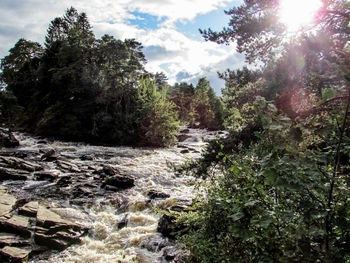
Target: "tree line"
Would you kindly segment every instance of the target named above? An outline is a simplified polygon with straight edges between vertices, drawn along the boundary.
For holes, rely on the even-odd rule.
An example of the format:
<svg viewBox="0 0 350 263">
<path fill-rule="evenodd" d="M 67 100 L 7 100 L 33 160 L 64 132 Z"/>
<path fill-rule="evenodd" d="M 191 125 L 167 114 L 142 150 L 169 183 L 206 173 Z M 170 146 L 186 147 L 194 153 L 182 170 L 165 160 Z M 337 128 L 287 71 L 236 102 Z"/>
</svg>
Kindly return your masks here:
<svg viewBox="0 0 350 263">
<path fill-rule="evenodd" d="M 96 39 L 85 13 L 80 13 L 72 7 L 62 16 L 51 21 L 45 39 L 44 45 L 20 38 L 15 46 L 9 50 L 9 54 L 1 60 L 1 70 L 0 115 L 1 121 L 9 126 L 43 136 L 68 140 L 83 141 L 100 144 L 166 146 L 175 143 L 180 124 L 213 129 L 222 128 L 221 112 L 222 108 L 221 101 L 215 94 L 208 81 L 203 77 L 195 88 L 189 83 L 178 83 L 173 87 L 168 84 L 164 73 L 153 74 L 146 71 L 144 67 L 146 60 L 142 50 L 142 44 L 133 39 L 119 40 L 110 35 L 104 35 L 100 39 Z M 182 98 L 186 97 L 185 106 Z"/>
</svg>

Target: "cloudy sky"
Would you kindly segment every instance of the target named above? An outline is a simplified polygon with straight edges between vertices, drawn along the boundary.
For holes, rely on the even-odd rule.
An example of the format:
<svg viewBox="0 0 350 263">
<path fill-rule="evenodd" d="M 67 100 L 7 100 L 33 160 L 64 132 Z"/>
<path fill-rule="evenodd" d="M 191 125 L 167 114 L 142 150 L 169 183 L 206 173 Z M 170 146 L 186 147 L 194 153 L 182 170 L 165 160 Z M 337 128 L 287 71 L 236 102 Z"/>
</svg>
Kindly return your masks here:
<svg viewBox="0 0 350 263">
<path fill-rule="evenodd" d="M 217 71 L 223 71 L 228 68 L 235 69 L 241 67 L 244 62 L 243 57 L 235 52 L 234 45 L 226 46 L 204 41 L 198 32 L 198 28 L 205 29 L 209 27 L 218 30 L 227 25 L 229 18 L 223 11 L 239 4 L 242 0 L 1 0 L 0 9 L 0 58 L 6 56 L 10 48 L 22 37 L 26 39 L 43 43 L 48 25 L 53 18 L 62 16 L 67 8 L 73 6 L 80 12 L 86 12 L 97 39 L 105 34 L 110 34 L 120 39 L 133 38 L 142 43 L 144 47 L 144 52 L 148 61 L 146 68 L 151 72 L 164 72 L 167 76 L 171 85 L 176 82 L 185 81 L 196 84 L 199 77 L 206 76 L 211 82 L 214 89 L 219 92 L 225 83 L 217 78 Z"/>
</svg>

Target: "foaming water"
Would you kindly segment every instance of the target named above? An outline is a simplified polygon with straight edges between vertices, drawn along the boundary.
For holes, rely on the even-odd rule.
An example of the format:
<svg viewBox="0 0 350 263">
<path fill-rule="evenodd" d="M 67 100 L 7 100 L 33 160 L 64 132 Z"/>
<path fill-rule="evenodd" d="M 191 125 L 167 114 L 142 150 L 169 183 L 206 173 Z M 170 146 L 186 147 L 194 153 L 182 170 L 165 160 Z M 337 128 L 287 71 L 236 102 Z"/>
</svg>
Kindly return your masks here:
<svg viewBox="0 0 350 263">
<path fill-rule="evenodd" d="M 189 129 L 188 138 L 176 147 L 160 149 L 122 147 L 110 147 L 94 146 L 85 144 L 55 141 L 48 141 L 44 144 L 37 144 L 38 140 L 22 134 L 15 134 L 21 142 L 21 150 L 29 152 L 38 152 L 47 149 L 53 149 L 71 163 L 80 168 L 86 168 L 94 166 L 109 165 L 116 169 L 122 174 L 132 175 L 135 179 L 135 187 L 103 196 L 101 200 L 96 199 L 92 204 L 86 204 L 79 208 L 82 213 L 74 213 L 69 207 L 69 199 L 67 208 L 54 210 L 59 214 L 66 217 L 70 217 L 81 222 L 90 227 L 89 234 L 82 238 L 82 244 L 74 245 L 59 253 L 51 255 L 48 259 L 42 260 L 36 258 L 30 262 L 73 262 L 77 263 L 98 262 L 142 262 L 146 263 L 165 262 L 162 258 L 162 249 L 159 245 L 165 240 L 157 230 L 157 226 L 161 215 L 153 208 L 164 209 L 171 207 L 180 200 L 192 200 L 197 192 L 194 188 L 188 184 L 193 178 L 185 176 L 177 178 L 166 163 L 180 164 L 191 158 L 198 158 L 203 150 L 206 139 L 214 138 L 216 134 L 201 130 Z M 151 189 L 170 195 L 170 198 L 150 200 L 147 194 Z M 55 170 L 53 164 L 47 163 L 47 168 L 57 172 L 61 177 L 62 171 Z M 83 155 L 92 156 L 91 160 L 80 160 Z M 36 182 L 26 184 L 28 188 L 35 187 Z M 185 153 L 180 153 L 184 148 L 189 150 Z"/>
</svg>

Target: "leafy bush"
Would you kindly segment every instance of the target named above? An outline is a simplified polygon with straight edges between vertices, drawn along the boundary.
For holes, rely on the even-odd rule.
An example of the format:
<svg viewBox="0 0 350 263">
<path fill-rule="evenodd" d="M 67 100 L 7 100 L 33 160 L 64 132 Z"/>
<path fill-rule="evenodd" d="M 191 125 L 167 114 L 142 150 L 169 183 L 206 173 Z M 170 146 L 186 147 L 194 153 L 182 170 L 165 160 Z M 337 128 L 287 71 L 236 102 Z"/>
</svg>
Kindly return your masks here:
<svg viewBox="0 0 350 263">
<path fill-rule="evenodd" d="M 222 151 L 217 155 L 220 161 L 216 163 L 213 175 L 206 188 L 206 196 L 199 197 L 195 206 L 196 212 L 185 214 L 177 220 L 188 225 L 190 233 L 180 238 L 192 252 L 193 262 L 347 262 L 350 258 L 350 223 L 349 218 L 350 214 L 349 163 L 350 135 L 349 128 L 348 107 L 324 112 L 293 122 L 283 115 L 279 114 L 275 106 L 259 98 L 256 105 L 264 129 L 256 135 L 260 139 L 249 147 L 240 149 L 233 154 Z M 342 127 L 338 126 L 336 119 L 343 119 Z"/>
</svg>

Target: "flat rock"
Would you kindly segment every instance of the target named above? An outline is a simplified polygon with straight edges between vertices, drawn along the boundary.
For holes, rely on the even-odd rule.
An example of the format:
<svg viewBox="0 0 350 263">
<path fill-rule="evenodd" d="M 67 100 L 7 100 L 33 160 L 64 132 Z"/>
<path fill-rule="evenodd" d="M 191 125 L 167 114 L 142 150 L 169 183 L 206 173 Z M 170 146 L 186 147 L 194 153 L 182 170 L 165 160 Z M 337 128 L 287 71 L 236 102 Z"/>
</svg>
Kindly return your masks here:
<svg viewBox="0 0 350 263">
<path fill-rule="evenodd" d="M 29 218 L 24 216 L 14 215 L 9 219 L 3 222 L 3 227 L 5 227 L 5 229 L 16 234 L 22 235 L 26 237 L 30 237 L 31 233 L 31 232 L 29 229 L 30 224 L 29 223 Z"/>
<path fill-rule="evenodd" d="M 30 241 L 19 236 L 11 233 L 0 233 L 0 245 L 1 247 L 6 246 L 23 246 L 30 245 Z"/>
<path fill-rule="evenodd" d="M 66 219 L 64 219 L 59 215 L 56 213 L 51 211 L 45 207 L 40 205 L 39 206 L 37 214 L 37 224 L 44 227 L 48 228 L 54 226 L 60 226 L 73 227 L 77 226 L 71 221 Z"/>
<path fill-rule="evenodd" d="M 9 215 L 12 210 L 13 210 L 15 205 L 16 205 L 17 200 L 16 197 L 6 193 L 0 193 L 0 222 L 8 219 L 10 215 Z"/>
<path fill-rule="evenodd" d="M 58 166 L 62 169 L 67 170 L 74 172 L 79 172 L 77 173 L 81 172 L 81 171 L 78 166 L 72 163 L 66 161 L 58 160 L 56 162 Z"/>
<path fill-rule="evenodd" d="M 27 180 L 30 173 L 30 172 L 23 170 L 8 168 L 0 167 L 0 181 L 7 180 Z"/>
<path fill-rule="evenodd" d="M 6 246 L 0 250 L 0 253 L 4 256 L 11 262 L 26 262 L 28 261 L 28 257 L 31 251 L 27 249 L 18 248 L 16 247 Z"/>
<path fill-rule="evenodd" d="M 24 205 L 24 206 L 19 209 L 19 213 L 23 215 L 32 216 L 36 216 L 38 210 L 39 204 L 37 201 L 32 201 L 28 203 Z"/>
<path fill-rule="evenodd" d="M 53 181 L 58 178 L 58 174 L 56 172 L 50 171 L 38 171 L 40 172 L 35 172 L 34 175 L 35 179 L 38 180 L 44 180 Z"/>
<path fill-rule="evenodd" d="M 10 157 L 0 156 L 0 161 L 7 164 L 8 167 L 11 168 L 19 169 L 24 170 L 31 172 L 37 171 L 42 169 L 41 165 L 37 164 L 33 162 L 28 161 L 21 158 L 15 157 Z"/>
</svg>

